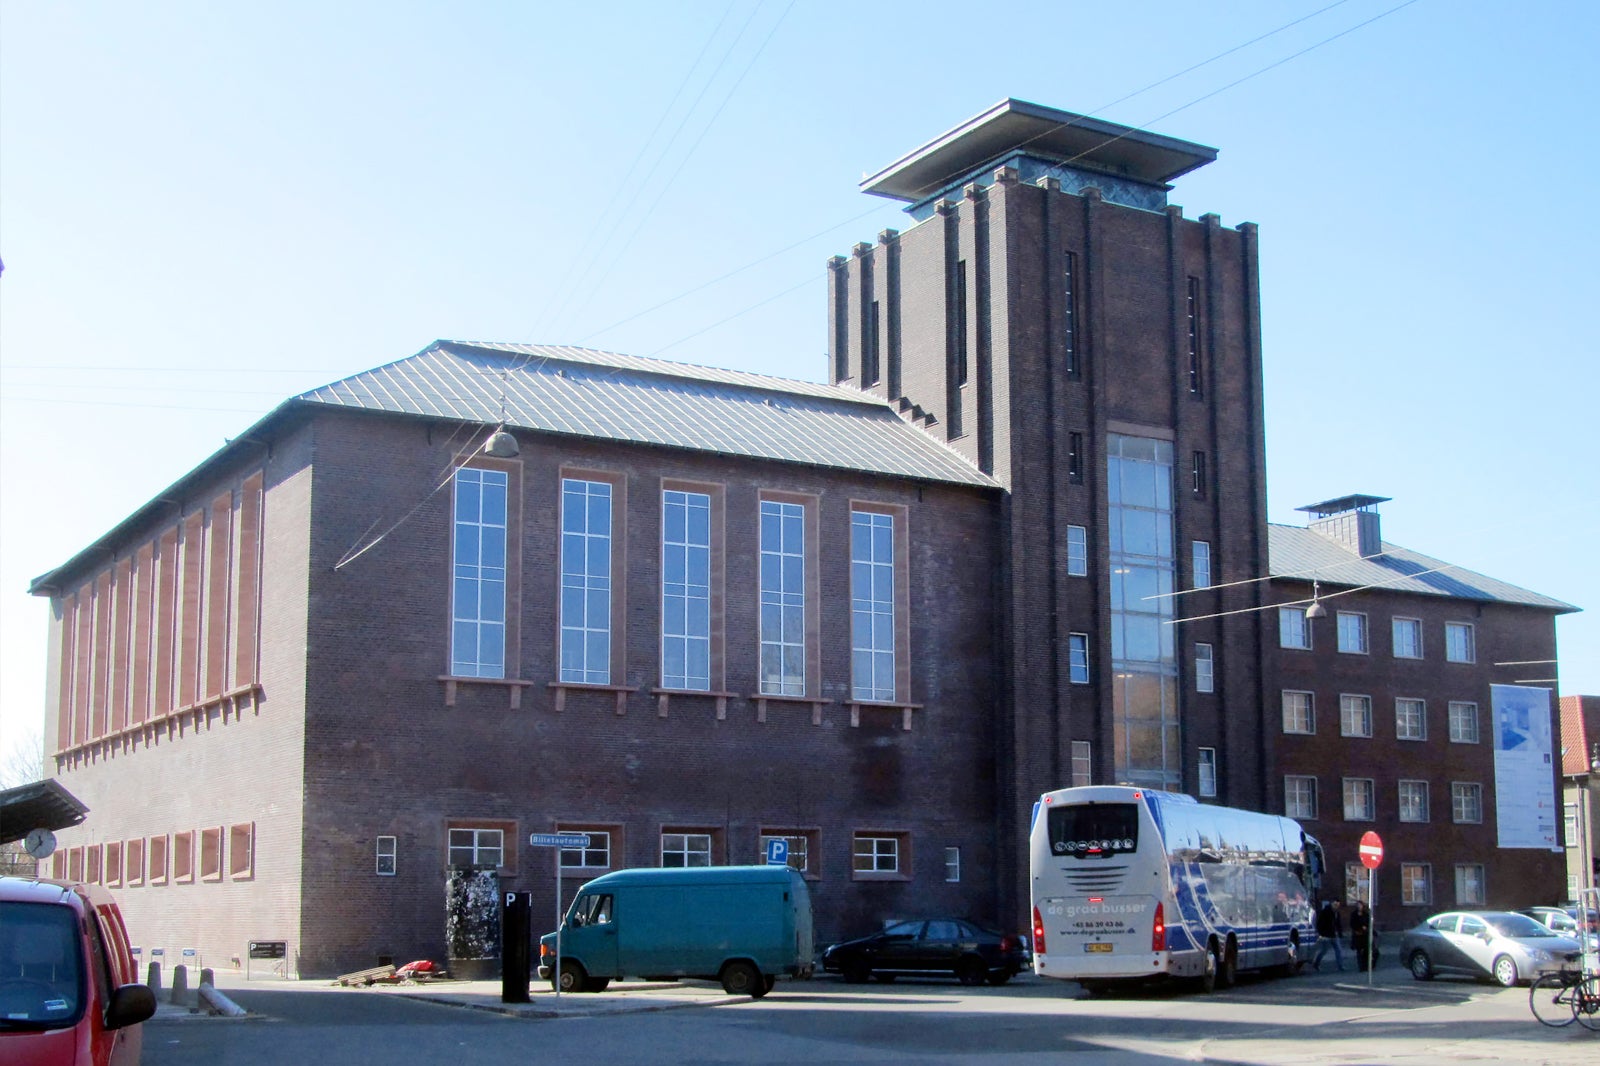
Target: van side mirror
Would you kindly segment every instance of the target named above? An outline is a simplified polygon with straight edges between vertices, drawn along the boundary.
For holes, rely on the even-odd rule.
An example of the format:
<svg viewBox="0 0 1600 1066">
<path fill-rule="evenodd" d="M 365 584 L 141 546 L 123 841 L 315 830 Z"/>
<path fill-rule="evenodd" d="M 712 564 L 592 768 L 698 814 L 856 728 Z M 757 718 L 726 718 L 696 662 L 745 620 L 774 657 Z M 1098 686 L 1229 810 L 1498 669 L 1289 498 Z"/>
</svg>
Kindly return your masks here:
<svg viewBox="0 0 1600 1066">
<path fill-rule="evenodd" d="M 155 1014 L 157 1007 L 155 994 L 148 986 L 141 984 L 128 984 L 116 988 L 112 993 L 106 1014 L 105 1026 L 106 1030 L 114 1030 L 143 1022 Z"/>
</svg>

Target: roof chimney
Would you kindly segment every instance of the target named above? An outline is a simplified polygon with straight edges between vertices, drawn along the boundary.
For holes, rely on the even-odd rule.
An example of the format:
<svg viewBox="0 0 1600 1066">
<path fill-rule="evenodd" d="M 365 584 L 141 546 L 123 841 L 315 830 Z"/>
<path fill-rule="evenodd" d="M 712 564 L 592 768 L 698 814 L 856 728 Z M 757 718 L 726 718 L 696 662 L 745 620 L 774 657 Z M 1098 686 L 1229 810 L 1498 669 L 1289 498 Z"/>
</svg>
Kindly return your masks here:
<svg viewBox="0 0 1600 1066">
<path fill-rule="evenodd" d="M 1352 495 L 1296 508 L 1311 515 L 1307 527 L 1364 558 L 1380 555 L 1383 550 L 1379 515 L 1375 509 L 1377 504 L 1389 502 L 1390 498 L 1361 495 Z"/>
</svg>

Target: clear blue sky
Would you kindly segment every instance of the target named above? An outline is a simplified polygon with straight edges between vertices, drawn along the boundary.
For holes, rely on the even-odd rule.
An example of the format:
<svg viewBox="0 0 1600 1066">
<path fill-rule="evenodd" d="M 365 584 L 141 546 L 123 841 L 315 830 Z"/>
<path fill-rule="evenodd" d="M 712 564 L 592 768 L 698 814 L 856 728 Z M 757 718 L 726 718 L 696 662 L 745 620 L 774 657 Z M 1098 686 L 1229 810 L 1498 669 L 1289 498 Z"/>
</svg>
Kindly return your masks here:
<svg viewBox="0 0 1600 1066">
<path fill-rule="evenodd" d="M 820 381 L 825 372 L 825 260 L 906 221 L 895 205 L 857 192 L 859 178 L 1009 95 L 1218 147 L 1219 161 L 1179 181 L 1171 199 L 1189 214 L 1260 224 L 1271 519 L 1298 524 L 1295 506 L 1352 492 L 1382 495 L 1386 539 L 1590 609 L 1558 622 L 1563 693 L 1600 693 L 1600 568 L 1591 545 L 1600 514 L 1595 435 L 1600 360 L 1595 351 L 1600 4 L 1382 0 L 1026 5 L 999 17 L 969 3 L 749 0 L 696 3 L 40 3 L 0 0 L 0 646 L 0 746 L 42 720 L 46 603 L 25 594 L 29 579 L 66 560 L 289 395 L 418 351 L 436 338 L 570 343 Z"/>
</svg>

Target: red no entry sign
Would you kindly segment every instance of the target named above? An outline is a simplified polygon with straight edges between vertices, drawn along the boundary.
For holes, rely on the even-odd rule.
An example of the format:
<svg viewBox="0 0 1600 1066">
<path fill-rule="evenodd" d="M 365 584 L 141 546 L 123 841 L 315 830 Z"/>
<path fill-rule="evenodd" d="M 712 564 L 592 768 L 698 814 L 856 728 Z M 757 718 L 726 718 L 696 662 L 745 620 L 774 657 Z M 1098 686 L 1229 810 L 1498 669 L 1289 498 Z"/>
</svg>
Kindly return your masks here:
<svg viewBox="0 0 1600 1066">
<path fill-rule="evenodd" d="M 1359 855 L 1361 863 L 1368 869 L 1375 869 L 1381 864 L 1383 856 L 1383 847 L 1381 839 L 1375 831 L 1367 831 L 1361 838 L 1359 844 Z"/>
</svg>

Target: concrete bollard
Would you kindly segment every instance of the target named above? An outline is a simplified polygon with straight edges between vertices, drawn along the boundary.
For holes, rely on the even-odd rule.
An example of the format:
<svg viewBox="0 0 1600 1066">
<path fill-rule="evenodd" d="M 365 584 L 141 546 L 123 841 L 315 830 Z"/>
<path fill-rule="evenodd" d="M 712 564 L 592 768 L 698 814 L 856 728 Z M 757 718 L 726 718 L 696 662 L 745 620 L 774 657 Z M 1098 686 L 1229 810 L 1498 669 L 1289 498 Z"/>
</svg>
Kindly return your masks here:
<svg viewBox="0 0 1600 1066">
<path fill-rule="evenodd" d="M 210 968 L 203 968 L 200 972 L 200 976 L 199 985 L 202 987 L 215 985 L 214 976 L 214 971 Z"/>
<path fill-rule="evenodd" d="M 161 989 L 161 963 L 157 961 L 151 961 L 148 965 L 146 983 L 159 1000 Z"/>
<path fill-rule="evenodd" d="M 187 967 L 182 964 L 174 965 L 172 976 L 172 984 L 169 1002 L 175 1005 L 187 1005 L 188 999 L 187 974 Z"/>
</svg>

